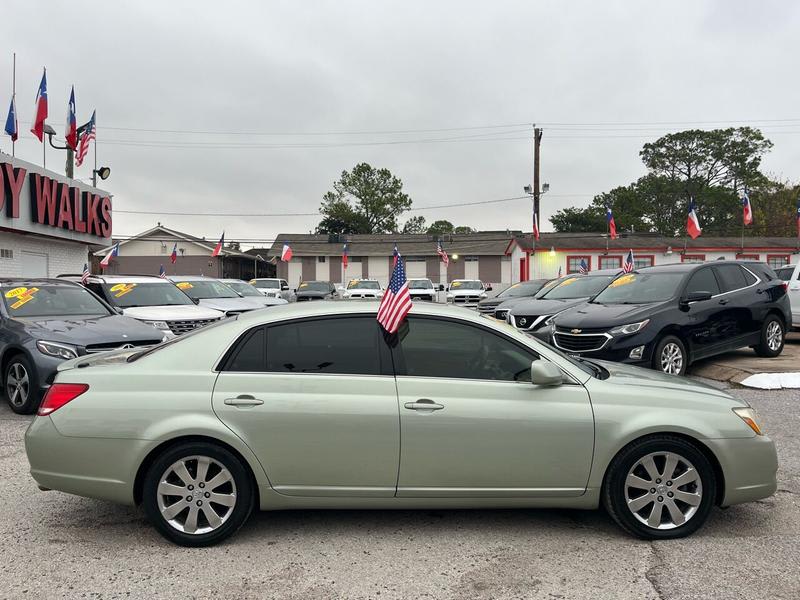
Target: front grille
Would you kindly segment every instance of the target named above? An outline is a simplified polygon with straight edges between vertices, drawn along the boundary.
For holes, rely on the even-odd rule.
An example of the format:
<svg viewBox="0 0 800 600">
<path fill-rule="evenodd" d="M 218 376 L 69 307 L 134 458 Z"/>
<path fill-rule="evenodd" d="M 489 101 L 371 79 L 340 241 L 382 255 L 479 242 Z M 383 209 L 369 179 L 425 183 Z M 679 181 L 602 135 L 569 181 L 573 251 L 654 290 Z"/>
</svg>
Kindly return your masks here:
<svg viewBox="0 0 800 600">
<path fill-rule="evenodd" d="M 513 325 L 518 328 L 523 329 L 538 329 L 547 319 L 547 315 L 513 315 Z"/>
<path fill-rule="evenodd" d="M 171 332 L 176 335 L 181 335 L 195 329 L 210 324 L 218 319 L 203 319 L 201 320 L 191 320 L 171 321 L 167 321 L 167 324 Z"/>
<path fill-rule="evenodd" d="M 150 346 L 159 344 L 161 340 L 159 339 L 154 340 L 136 341 L 131 342 L 121 341 L 107 343 L 86 345 L 85 350 L 87 354 L 105 352 L 120 349 L 124 347 L 137 348 Z"/>
<path fill-rule="evenodd" d="M 469 295 L 467 296 L 456 296 L 452 299 L 454 303 L 478 303 L 480 300 L 480 295 Z"/>
<path fill-rule="evenodd" d="M 352 293 L 348 296 L 351 298 L 369 298 L 373 299 L 377 297 L 376 294 L 372 293 Z"/>
<path fill-rule="evenodd" d="M 559 331 L 554 334 L 556 346 L 564 350 L 575 352 L 588 352 L 600 350 L 604 347 L 610 338 L 606 335 L 602 334 L 573 334 Z"/>
</svg>

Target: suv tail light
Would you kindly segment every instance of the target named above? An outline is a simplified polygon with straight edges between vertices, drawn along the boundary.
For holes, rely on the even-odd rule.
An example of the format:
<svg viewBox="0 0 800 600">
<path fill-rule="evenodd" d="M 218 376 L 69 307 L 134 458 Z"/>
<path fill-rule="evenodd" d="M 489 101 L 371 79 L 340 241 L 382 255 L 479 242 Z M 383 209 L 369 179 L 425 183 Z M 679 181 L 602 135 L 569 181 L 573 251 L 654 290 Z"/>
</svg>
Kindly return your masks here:
<svg viewBox="0 0 800 600">
<path fill-rule="evenodd" d="M 788 292 L 789 288 L 789 282 L 787 281 L 782 281 L 782 285 L 785 291 Z"/>
<path fill-rule="evenodd" d="M 37 414 L 40 416 L 45 416 L 50 414 L 65 405 L 79 396 L 89 389 L 89 385 L 85 384 L 63 383 L 53 383 L 47 391 L 39 408 Z"/>
</svg>

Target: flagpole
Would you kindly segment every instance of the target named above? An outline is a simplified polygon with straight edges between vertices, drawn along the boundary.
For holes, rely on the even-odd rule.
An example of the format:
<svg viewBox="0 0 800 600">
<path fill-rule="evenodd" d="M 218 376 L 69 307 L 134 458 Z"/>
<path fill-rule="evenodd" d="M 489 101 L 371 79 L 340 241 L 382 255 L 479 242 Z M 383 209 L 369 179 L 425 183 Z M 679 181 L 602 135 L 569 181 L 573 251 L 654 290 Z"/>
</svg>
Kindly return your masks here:
<svg viewBox="0 0 800 600">
<path fill-rule="evenodd" d="M 18 134 L 18 120 L 16 112 L 15 95 L 16 73 L 16 54 L 14 51 L 13 55 L 12 68 L 12 103 L 15 108 L 14 115 L 15 123 L 15 127 L 17 130 L 17 136 Z M 12 157 L 15 157 L 15 140 L 12 139 Z"/>
<path fill-rule="evenodd" d="M 45 142 L 45 133 L 42 134 L 43 156 L 43 168 L 46 169 L 46 148 L 47 144 Z M 43 77 L 46 77 L 46 67 L 44 67 L 44 69 L 43 73 L 44 73 Z M 37 114 L 38 112 L 38 103 L 37 105 Z M 44 123 L 43 121 L 43 125 L 44 127 Z M 38 114 L 37 117 L 38 119 Z"/>
</svg>

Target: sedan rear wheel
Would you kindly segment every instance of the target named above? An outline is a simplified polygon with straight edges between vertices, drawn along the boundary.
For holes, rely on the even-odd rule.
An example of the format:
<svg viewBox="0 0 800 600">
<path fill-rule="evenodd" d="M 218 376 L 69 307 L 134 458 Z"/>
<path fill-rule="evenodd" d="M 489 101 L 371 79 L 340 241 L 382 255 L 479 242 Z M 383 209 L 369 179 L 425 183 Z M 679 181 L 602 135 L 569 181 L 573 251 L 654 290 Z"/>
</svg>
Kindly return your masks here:
<svg viewBox="0 0 800 600">
<path fill-rule="evenodd" d="M 622 528 L 636 536 L 648 539 L 659 539 L 683 537 L 696 531 L 706 520 L 713 504 L 716 492 L 716 481 L 712 466 L 704 454 L 690 442 L 682 438 L 664 435 L 646 438 L 633 443 L 622 450 L 612 462 L 604 484 L 603 500 L 608 512 Z"/>
<path fill-rule="evenodd" d="M 219 542 L 233 534 L 244 522 L 253 508 L 254 494 L 250 476 L 239 459 L 226 449 L 209 443 L 201 442 L 182 444 L 169 449 L 155 460 L 145 478 L 143 500 L 145 512 L 162 535 L 175 543 L 186 546 L 208 546 Z"/>
</svg>

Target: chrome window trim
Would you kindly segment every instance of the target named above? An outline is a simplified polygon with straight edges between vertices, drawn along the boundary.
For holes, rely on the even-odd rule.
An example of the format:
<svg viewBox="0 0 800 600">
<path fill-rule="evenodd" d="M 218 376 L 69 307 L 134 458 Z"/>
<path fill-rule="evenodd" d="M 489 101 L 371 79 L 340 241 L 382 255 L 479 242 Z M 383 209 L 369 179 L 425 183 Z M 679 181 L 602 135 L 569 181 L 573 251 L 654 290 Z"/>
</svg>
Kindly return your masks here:
<svg viewBox="0 0 800 600">
<path fill-rule="evenodd" d="M 739 263 L 738 267 L 744 269 L 753 276 L 756 280 L 754 283 L 744 287 L 713 295 L 709 300 L 721 297 L 730 294 L 749 289 L 757 285 L 763 281 L 760 277 L 751 270 Z M 721 265 L 706 265 L 706 268 L 712 269 L 716 266 L 723 266 Z M 701 270 L 699 269 L 695 270 L 689 278 L 690 279 L 696 273 Z M 689 305 L 702 301 L 692 301 L 687 303 Z M 686 284 L 688 287 L 688 279 Z M 684 287 L 684 292 L 687 290 Z"/>
</svg>

